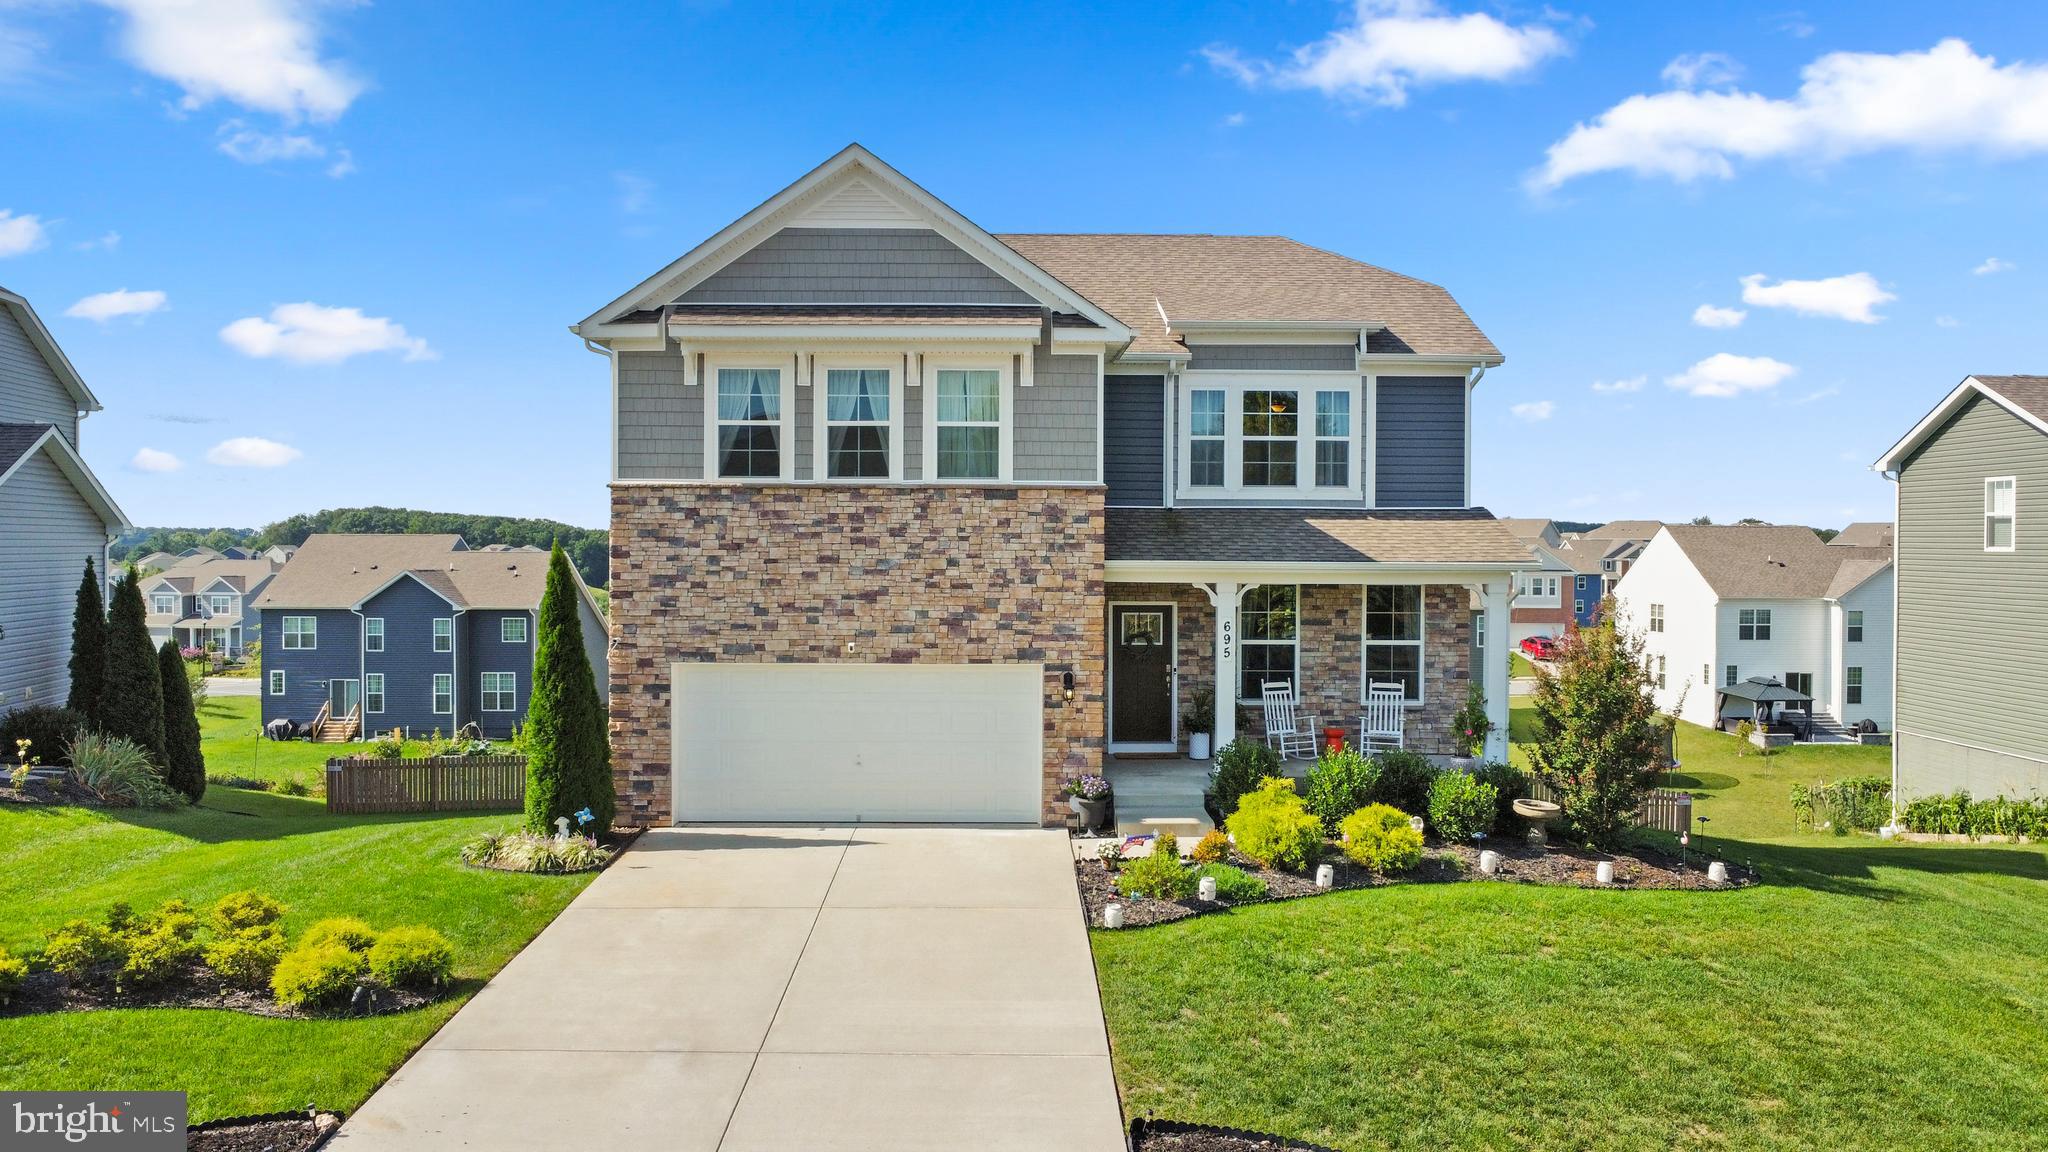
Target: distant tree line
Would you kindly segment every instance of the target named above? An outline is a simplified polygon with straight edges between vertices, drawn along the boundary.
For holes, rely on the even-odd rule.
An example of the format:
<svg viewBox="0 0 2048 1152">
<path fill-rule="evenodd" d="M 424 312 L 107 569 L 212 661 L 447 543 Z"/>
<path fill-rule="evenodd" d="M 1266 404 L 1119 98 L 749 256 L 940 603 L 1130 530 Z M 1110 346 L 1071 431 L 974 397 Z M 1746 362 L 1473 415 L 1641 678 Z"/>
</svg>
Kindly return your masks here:
<svg viewBox="0 0 2048 1152">
<path fill-rule="evenodd" d="M 1831 542 L 1842 530 L 1830 528 L 1813 528 L 1812 530 L 1822 542 Z M 1738 526 L 1767 526 L 1769 522 L 1753 517 L 1747 517 L 1733 522 Z M 1689 523 L 1696 526 L 1711 526 L 1715 523 L 1709 516 L 1699 516 L 1692 519 Z"/>
<path fill-rule="evenodd" d="M 494 544 L 548 548 L 557 541 L 586 583 L 597 588 L 609 586 L 609 535 L 604 529 L 587 529 L 547 519 L 431 512 L 398 508 L 368 507 L 336 509 L 297 515 L 257 529 L 139 528 L 121 536 L 112 550 L 116 561 L 128 561 L 158 551 L 174 553 L 201 546 L 218 550 L 233 546 L 256 549 L 279 543 L 297 545 L 314 533 L 343 533 L 460 534 L 473 548 Z"/>
</svg>

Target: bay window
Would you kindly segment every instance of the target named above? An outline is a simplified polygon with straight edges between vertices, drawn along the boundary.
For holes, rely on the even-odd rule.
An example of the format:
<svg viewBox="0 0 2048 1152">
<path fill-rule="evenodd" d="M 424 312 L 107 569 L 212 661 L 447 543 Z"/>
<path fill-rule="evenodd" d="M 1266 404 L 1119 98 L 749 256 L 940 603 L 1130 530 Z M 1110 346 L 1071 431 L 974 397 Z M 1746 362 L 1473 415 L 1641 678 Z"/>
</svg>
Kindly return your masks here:
<svg viewBox="0 0 2048 1152">
<path fill-rule="evenodd" d="M 1260 701 L 1264 682 L 1285 682 L 1292 688 L 1297 684 L 1297 659 L 1299 643 L 1298 603 L 1300 590 L 1294 585 L 1262 585 L 1245 592 L 1240 601 L 1239 620 L 1240 677 L 1239 700 Z"/>
<path fill-rule="evenodd" d="M 1370 585 L 1366 587 L 1365 610 L 1364 678 L 1368 687 L 1373 684 L 1401 684 L 1406 702 L 1422 701 L 1423 631 L 1422 587 L 1414 585 Z"/>
<path fill-rule="evenodd" d="M 766 367 L 719 367 L 716 374 L 716 404 L 715 443 L 716 475 L 721 478 L 779 478 L 782 474 L 781 450 L 782 420 L 781 369 Z"/>
</svg>

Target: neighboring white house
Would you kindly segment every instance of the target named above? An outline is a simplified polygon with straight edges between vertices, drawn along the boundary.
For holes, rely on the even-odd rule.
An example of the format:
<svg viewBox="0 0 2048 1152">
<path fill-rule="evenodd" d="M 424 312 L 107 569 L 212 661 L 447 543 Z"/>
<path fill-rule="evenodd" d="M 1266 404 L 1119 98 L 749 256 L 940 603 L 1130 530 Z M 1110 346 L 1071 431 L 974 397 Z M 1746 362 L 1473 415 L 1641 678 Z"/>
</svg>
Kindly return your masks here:
<svg viewBox="0 0 2048 1152">
<path fill-rule="evenodd" d="M 1643 637 L 1659 707 L 1701 726 L 1715 724 L 1720 689 L 1754 677 L 1768 677 L 1811 696 L 1822 728 L 1869 720 L 1886 732 L 1892 725 L 1893 572 L 1891 547 L 1827 545 L 1808 528 L 1796 526 L 1665 526 L 1654 537 L 1615 589 L 1617 620 L 1625 629 Z M 1748 705 L 1730 700 L 1718 711 L 1731 719 L 1748 715 Z"/>
<path fill-rule="evenodd" d="M 1547 519 L 1503 518 L 1502 523 L 1531 553 L 1535 563 L 1531 568 L 1515 573 L 1510 608 L 1509 646 L 1514 649 L 1531 636 L 1561 637 L 1568 631 L 1572 617 L 1568 601 L 1574 569 L 1558 556 L 1565 541 L 1554 521 Z"/>
</svg>

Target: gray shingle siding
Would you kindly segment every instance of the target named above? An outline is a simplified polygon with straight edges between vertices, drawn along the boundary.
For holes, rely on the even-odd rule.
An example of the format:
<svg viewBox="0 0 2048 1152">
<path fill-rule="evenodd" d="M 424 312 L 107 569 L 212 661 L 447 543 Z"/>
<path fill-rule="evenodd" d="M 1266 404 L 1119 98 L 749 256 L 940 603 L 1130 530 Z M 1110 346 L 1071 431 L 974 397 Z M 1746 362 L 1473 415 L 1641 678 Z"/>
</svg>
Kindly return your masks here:
<svg viewBox="0 0 2048 1152">
<path fill-rule="evenodd" d="M 2042 702 L 2048 695 L 2048 525 L 2048 437 L 1988 400 L 1971 400 L 1899 470 L 1896 572 L 1898 597 L 1895 718 L 1899 793 L 1908 797 L 1965 788 L 1977 796 L 2048 794 L 2048 739 L 2040 722 Z M 2017 495 L 2014 551 L 1984 551 L 1984 481 L 2015 476 Z"/>
<path fill-rule="evenodd" d="M 705 411 L 704 388 L 685 385 L 687 363 L 681 354 L 657 352 L 622 352 L 618 354 L 618 468 L 620 479 L 695 479 L 703 476 L 703 422 Z"/>
<path fill-rule="evenodd" d="M 1415 377 L 1379 376 L 1376 399 L 1376 497 L 1380 508 L 1464 507 L 1468 502 L 1465 490 L 1465 383 L 1462 377 Z"/>
<path fill-rule="evenodd" d="M 1190 344 L 1189 369 L 1195 370 L 1288 371 L 1356 371 L 1356 348 L 1350 344 Z"/>
<path fill-rule="evenodd" d="M 1164 380 L 1163 376 L 1113 375 L 1106 378 L 1104 412 L 1104 470 L 1108 505 L 1161 506 L 1164 502 Z"/>
<path fill-rule="evenodd" d="M 774 234 L 679 297 L 682 303 L 775 304 L 854 303 L 1035 304 L 1035 299 L 934 231 L 922 229 L 864 228 L 840 229 L 786 228 Z"/>
<path fill-rule="evenodd" d="M 75 447 L 79 442 L 79 428 L 76 402 L 32 342 L 11 308 L 0 305 L 0 422 L 55 424 Z"/>
<path fill-rule="evenodd" d="M 0 627 L 6 634 L 0 642 L 0 713 L 26 702 L 62 705 L 68 696 L 71 619 L 77 586 L 88 556 L 97 568 L 103 565 L 106 527 L 45 451 L 25 460 L 0 490 L 0 610 Z"/>
<path fill-rule="evenodd" d="M 262 717 L 265 725 L 278 718 L 289 718 L 303 725 L 311 722 L 328 699 L 328 680 L 358 678 L 360 674 L 360 633 L 357 618 L 346 609 L 302 610 L 272 607 L 264 612 L 261 627 L 263 640 Z M 283 647 L 283 622 L 286 617 L 310 616 L 316 619 L 316 648 L 288 650 Z M 284 695 L 270 695 L 270 674 L 280 670 L 287 674 Z M 376 715 L 365 717 L 369 728 L 392 726 Z M 387 634 L 393 623 L 387 621 Z"/>
<path fill-rule="evenodd" d="M 1042 348 L 1035 354 L 1033 387 L 1016 389 L 1016 426 L 1013 438 L 1013 476 L 1018 482 L 1096 482 L 1097 451 L 1097 369 L 1094 357 L 1050 355 Z"/>
</svg>

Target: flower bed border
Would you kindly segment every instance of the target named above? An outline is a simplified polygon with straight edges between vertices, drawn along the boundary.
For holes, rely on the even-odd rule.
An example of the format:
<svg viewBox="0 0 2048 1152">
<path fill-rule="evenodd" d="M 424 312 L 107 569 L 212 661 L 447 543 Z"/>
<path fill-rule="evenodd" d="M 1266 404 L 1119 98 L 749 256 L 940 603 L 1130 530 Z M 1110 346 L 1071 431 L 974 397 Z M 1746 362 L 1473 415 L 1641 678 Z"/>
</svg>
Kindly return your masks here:
<svg viewBox="0 0 2048 1152">
<path fill-rule="evenodd" d="M 555 872 L 533 871 L 504 867 L 493 864 L 476 864 L 458 860 L 459 865 L 467 869 L 513 875 L 542 876 L 571 876 L 602 872 L 612 866 L 637 840 L 646 829 L 642 827 L 613 826 L 599 842 L 600 847 L 607 849 L 610 853 L 604 862 L 594 867 Z"/>
<path fill-rule="evenodd" d="M 192 1137 L 236 1133 L 246 1129 L 262 1129 L 271 1125 L 307 1123 L 315 1128 L 311 1142 L 285 1152 L 313 1152 L 328 1143 L 346 1120 L 346 1114 L 337 1111 L 317 1109 L 310 1114 L 304 1110 L 218 1118 L 200 1124 L 187 1126 L 188 1147 L 208 1150 L 230 1146 L 228 1141 L 203 1139 L 195 1143 L 191 1141 Z M 323 1129 L 322 1120 L 332 1121 Z M 277 1147 L 274 1139 L 266 1147 Z"/>
<path fill-rule="evenodd" d="M 1178 1135 L 1214 1136 L 1245 1141 L 1262 1142 L 1271 1147 L 1299 1152 L 1337 1152 L 1326 1146 L 1255 1131 L 1221 1126 L 1139 1117 L 1129 1121 L 1129 1147 L 1141 1151 L 1145 1141 L 1154 1134 L 1165 1136 Z"/>
<path fill-rule="evenodd" d="M 308 1011 L 281 1007 L 267 994 L 229 986 L 218 980 L 202 962 L 191 962 L 183 979 L 165 987 L 126 993 L 102 992 L 89 986 L 73 985 L 66 976 L 48 970 L 34 971 L 9 1003 L 0 1007 L 0 1020 L 117 1010 L 174 1009 L 229 1012 L 258 1018 L 300 1020 L 342 1020 L 387 1016 L 420 1010 L 481 986 L 481 982 L 452 980 L 428 994 L 414 990 L 377 987 L 370 1011 L 357 1013 L 345 1006 L 330 1010 Z"/>
</svg>

